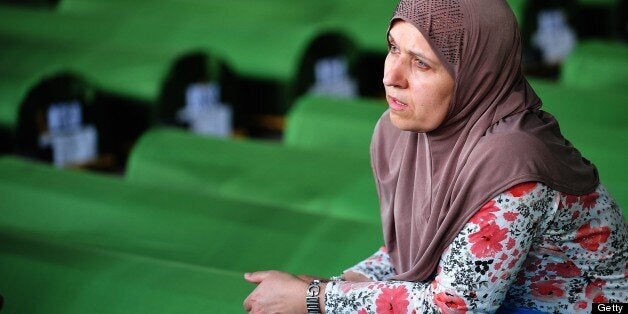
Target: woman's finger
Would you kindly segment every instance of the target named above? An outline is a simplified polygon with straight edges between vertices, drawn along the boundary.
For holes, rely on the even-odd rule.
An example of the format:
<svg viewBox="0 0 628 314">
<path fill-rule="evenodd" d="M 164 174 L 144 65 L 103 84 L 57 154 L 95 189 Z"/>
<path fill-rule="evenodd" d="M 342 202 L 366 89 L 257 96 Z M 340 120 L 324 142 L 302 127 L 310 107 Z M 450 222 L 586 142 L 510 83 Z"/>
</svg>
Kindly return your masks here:
<svg viewBox="0 0 628 314">
<path fill-rule="evenodd" d="M 245 280 L 252 283 L 258 284 L 269 276 L 269 271 L 257 271 L 259 272 L 245 273 L 244 276 Z"/>
</svg>

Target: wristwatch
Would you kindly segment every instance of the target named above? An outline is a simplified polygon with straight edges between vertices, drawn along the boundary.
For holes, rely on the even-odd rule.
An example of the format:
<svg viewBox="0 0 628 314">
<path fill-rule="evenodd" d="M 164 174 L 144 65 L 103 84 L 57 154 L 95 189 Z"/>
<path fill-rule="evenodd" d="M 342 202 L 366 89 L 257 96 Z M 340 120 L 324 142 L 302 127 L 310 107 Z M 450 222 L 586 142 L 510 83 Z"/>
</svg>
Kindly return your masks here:
<svg viewBox="0 0 628 314">
<path fill-rule="evenodd" d="M 321 314 L 319 302 L 320 284 L 320 280 L 313 280 L 308 287 L 306 294 L 306 303 L 307 313 L 316 313 Z"/>
</svg>

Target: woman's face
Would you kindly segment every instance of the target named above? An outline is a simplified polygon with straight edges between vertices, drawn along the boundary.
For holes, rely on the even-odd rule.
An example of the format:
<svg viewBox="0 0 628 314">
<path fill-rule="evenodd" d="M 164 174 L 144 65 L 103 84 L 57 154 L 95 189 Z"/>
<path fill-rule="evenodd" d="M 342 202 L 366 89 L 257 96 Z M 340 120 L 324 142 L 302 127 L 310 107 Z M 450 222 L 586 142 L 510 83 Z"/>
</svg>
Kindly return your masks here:
<svg viewBox="0 0 628 314">
<path fill-rule="evenodd" d="M 402 130 L 420 132 L 428 132 L 437 128 L 443 121 L 448 112 L 452 99 L 454 87 L 454 80 L 439 59 L 419 30 L 407 22 L 400 20 L 395 22 L 390 30 L 388 40 L 389 50 L 385 63 L 383 83 L 385 87 L 387 100 L 390 108 L 390 117 L 393 124 Z"/>
</svg>

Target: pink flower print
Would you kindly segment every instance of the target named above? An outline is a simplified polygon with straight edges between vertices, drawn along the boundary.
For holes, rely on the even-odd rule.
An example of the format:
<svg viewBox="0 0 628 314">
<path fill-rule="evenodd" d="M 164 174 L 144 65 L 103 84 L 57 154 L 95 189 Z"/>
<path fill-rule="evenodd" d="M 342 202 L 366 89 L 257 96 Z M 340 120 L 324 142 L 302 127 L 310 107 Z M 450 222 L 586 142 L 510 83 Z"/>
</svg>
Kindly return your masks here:
<svg viewBox="0 0 628 314">
<path fill-rule="evenodd" d="M 610 228 L 605 226 L 595 228 L 590 226 L 590 222 L 578 228 L 576 236 L 574 240 L 575 243 L 579 243 L 582 247 L 590 251 L 597 251 L 599 248 L 599 246 L 607 241 L 610 235 Z"/>
<path fill-rule="evenodd" d="M 596 303 L 603 303 L 608 302 L 607 298 L 603 295 L 603 288 L 606 284 L 605 280 L 600 279 L 596 279 L 588 284 L 585 288 L 585 296 L 589 299 Z"/>
<path fill-rule="evenodd" d="M 580 301 L 574 304 L 574 309 L 577 311 L 581 311 L 587 309 L 588 305 L 588 302 L 584 301 Z"/>
<path fill-rule="evenodd" d="M 506 212 L 508 213 L 504 213 L 504 219 L 506 219 L 508 221 L 515 221 L 519 214 L 515 212 Z"/>
<path fill-rule="evenodd" d="M 478 258 L 492 257 L 503 249 L 501 242 L 506 239 L 506 235 L 508 231 L 507 228 L 500 228 L 494 223 L 489 224 L 489 225 L 482 227 L 479 231 L 469 235 L 469 242 L 473 244 L 470 251 Z"/>
<path fill-rule="evenodd" d="M 527 183 L 522 183 L 515 186 L 509 189 L 508 192 L 513 196 L 518 198 L 523 196 L 527 194 L 535 188 L 537 184 L 536 182 L 525 182 Z"/>
<path fill-rule="evenodd" d="M 566 207 L 570 207 L 572 206 L 579 201 L 579 197 L 575 195 L 566 195 L 565 200 L 563 205 L 561 201 L 561 203 L 563 208 Z"/>
<path fill-rule="evenodd" d="M 595 207 L 598 197 L 599 199 L 599 194 L 596 192 L 594 192 L 589 194 L 580 196 L 579 198 L 579 202 L 583 204 L 582 205 L 583 209 L 590 209 L 594 207 Z"/>
<path fill-rule="evenodd" d="M 558 275 L 567 278 L 575 277 L 580 275 L 581 273 L 580 269 L 571 261 L 566 261 L 562 263 L 551 263 L 547 265 L 547 270 L 555 272 Z"/>
<path fill-rule="evenodd" d="M 382 286 L 381 291 L 376 301 L 376 313 L 406 313 L 409 304 L 408 297 L 408 293 L 404 285 L 391 288 L 383 287 Z"/>
<path fill-rule="evenodd" d="M 508 250 L 511 250 L 516 244 L 515 240 L 513 238 L 509 238 L 508 242 L 506 246 Z"/>
<path fill-rule="evenodd" d="M 484 205 L 480 209 L 469 221 L 477 225 L 482 225 L 492 223 L 496 217 L 494 213 L 500 209 L 495 205 L 495 201 L 491 200 Z"/>
<path fill-rule="evenodd" d="M 496 271 L 497 269 L 498 271 L 501 270 L 502 266 L 502 262 L 503 263 L 501 260 L 500 262 L 497 262 L 494 266 Z"/>
<path fill-rule="evenodd" d="M 452 293 L 446 292 L 442 292 L 434 295 L 434 300 L 435 304 L 440 308 L 441 313 L 466 313 L 467 308 L 465 300 L 459 297 Z"/>
<path fill-rule="evenodd" d="M 549 300 L 562 297 L 565 295 L 565 291 L 563 289 L 563 281 L 559 280 L 547 280 L 545 281 L 539 281 L 532 283 L 530 287 L 532 290 L 532 294 L 537 297 L 542 299 Z"/>
</svg>

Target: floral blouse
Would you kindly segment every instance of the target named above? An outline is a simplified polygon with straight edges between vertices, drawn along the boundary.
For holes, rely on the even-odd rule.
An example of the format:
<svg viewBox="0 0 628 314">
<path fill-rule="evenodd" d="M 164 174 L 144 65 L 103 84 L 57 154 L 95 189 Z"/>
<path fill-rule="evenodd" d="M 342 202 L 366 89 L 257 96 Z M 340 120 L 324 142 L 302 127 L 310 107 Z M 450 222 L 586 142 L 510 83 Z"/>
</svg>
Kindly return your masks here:
<svg viewBox="0 0 628 314">
<path fill-rule="evenodd" d="M 615 302 L 628 302 L 628 229 L 621 210 L 602 185 L 593 193 L 582 196 L 569 195 L 555 191 L 542 184 L 533 182 L 517 185 L 488 202 L 468 222 L 442 255 L 437 272 L 432 282 L 410 282 L 389 280 L 396 275 L 385 247 L 348 270 L 369 277 L 373 282 L 356 282 L 332 281 L 327 284 L 325 306 L 327 313 L 435 313 L 495 312 L 502 306 L 532 309 L 549 313 L 591 313 L 592 303 Z"/>
</svg>

